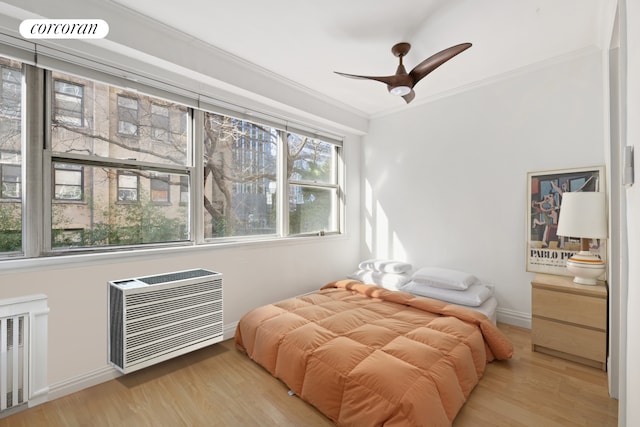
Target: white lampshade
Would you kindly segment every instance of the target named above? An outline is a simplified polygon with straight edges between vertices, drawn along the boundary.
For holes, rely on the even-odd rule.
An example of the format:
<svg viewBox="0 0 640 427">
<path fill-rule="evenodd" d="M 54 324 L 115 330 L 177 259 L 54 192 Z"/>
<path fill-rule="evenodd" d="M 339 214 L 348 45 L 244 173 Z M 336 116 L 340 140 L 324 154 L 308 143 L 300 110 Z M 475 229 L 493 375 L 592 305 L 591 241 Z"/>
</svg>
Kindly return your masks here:
<svg viewBox="0 0 640 427">
<path fill-rule="evenodd" d="M 607 228 L 605 198 L 605 192 L 565 192 L 562 196 L 558 226 L 556 234 L 560 236 L 587 238 L 607 238 Z"/>
<path fill-rule="evenodd" d="M 567 260 L 566 265 L 568 271 L 573 274 L 575 283 L 586 285 L 596 285 L 598 280 L 605 272 L 604 262 L 598 257 L 589 251 L 589 239 L 603 239 L 607 237 L 607 229 L 605 196 L 604 192 L 565 192 L 562 196 L 562 200 L 560 208 L 558 228 L 556 234 L 560 236 L 581 238 L 581 251 Z"/>
</svg>

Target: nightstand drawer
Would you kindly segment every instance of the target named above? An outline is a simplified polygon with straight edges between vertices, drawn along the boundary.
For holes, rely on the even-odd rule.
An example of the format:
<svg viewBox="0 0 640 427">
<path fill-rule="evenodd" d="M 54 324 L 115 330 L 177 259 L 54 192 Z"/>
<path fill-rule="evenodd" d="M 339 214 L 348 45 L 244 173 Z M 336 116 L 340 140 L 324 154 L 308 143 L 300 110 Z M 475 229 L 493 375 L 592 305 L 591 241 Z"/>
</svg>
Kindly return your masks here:
<svg viewBox="0 0 640 427">
<path fill-rule="evenodd" d="M 534 349 L 539 346 L 582 357 L 588 359 L 604 363 L 606 360 L 606 332 L 578 327 L 572 325 L 559 323 L 534 317 L 532 320 L 533 329 L 532 334 Z"/>
<path fill-rule="evenodd" d="M 607 327 L 607 302 L 605 298 L 600 298 L 589 296 L 566 293 L 544 289 L 533 288 L 532 295 L 533 316 L 537 316 L 585 326 L 605 331 Z"/>
</svg>

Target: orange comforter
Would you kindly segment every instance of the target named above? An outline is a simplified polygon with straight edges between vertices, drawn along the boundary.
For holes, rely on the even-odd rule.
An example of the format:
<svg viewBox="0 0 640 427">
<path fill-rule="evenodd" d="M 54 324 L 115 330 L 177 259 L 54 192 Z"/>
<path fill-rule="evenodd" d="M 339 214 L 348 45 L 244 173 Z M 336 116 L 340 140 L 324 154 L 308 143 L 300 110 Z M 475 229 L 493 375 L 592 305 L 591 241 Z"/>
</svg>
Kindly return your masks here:
<svg viewBox="0 0 640 427">
<path fill-rule="evenodd" d="M 235 340 L 237 347 L 283 382 L 300 397 L 317 408 L 338 425 L 351 426 L 446 426 L 450 424 L 483 374 L 487 361 L 511 358 L 513 346 L 487 317 L 480 313 L 435 300 L 392 291 L 350 280 L 343 280 L 325 285 L 319 292 L 254 309 L 242 317 L 236 329 Z"/>
</svg>

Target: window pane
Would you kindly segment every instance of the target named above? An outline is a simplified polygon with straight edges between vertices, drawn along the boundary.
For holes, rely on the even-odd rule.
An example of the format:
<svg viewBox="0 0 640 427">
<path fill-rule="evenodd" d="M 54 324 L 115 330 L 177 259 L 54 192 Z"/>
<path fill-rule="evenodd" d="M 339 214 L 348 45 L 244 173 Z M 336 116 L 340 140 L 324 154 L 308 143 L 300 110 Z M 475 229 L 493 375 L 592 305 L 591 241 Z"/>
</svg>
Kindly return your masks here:
<svg viewBox="0 0 640 427">
<path fill-rule="evenodd" d="M 336 147 L 332 144 L 298 135 L 289 133 L 288 136 L 288 147 L 289 155 L 294 159 L 288 167 L 290 168 L 288 176 L 290 180 L 301 181 L 316 183 L 335 184 L 337 179 L 336 170 Z"/>
<path fill-rule="evenodd" d="M 5 117 L 16 119 L 20 119 L 21 107 L 21 87 L 22 75 L 21 64 L 15 61 L 0 58 L 0 66 L 2 71 L 1 76 L 2 80 L 1 85 L 0 114 Z"/>
<path fill-rule="evenodd" d="M 204 186 L 204 220 L 205 238 L 258 235 L 276 233 L 276 219 L 275 186 L 277 163 L 277 147 L 279 132 L 272 128 L 207 112 L 205 116 L 203 149 L 205 177 Z"/>
<path fill-rule="evenodd" d="M 169 136 L 170 128 L 170 119 L 169 110 L 167 107 L 153 104 L 151 106 L 151 127 L 152 125 L 151 132 L 152 138 L 161 141 L 167 141 Z"/>
<path fill-rule="evenodd" d="M 22 163 L 21 140 L 22 72 L 22 64 L 8 59 L 0 58 L 0 197 L 0 252 L 18 252 L 22 250 Z"/>
<path fill-rule="evenodd" d="M 294 234 L 324 232 L 333 232 L 338 231 L 338 227 L 335 213 L 337 209 L 337 191 L 333 189 L 322 188 L 306 187 L 295 185 L 290 185 L 289 210 L 289 230 L 290 234 Z"/>
<path fill-rule="evenodd" d="M 4 199 L 21 199 L 21 165 L 6 164 L 0 163 L 0 169 L 2 186 L 0 197 Z"/>
<path fill-rule="evenodd" d="M 118 95 L 118 133 L 128 136 L 137 136 L 138 134 L 139 123 L 138 100 Z"/>
<path fill-rule="evenodd" d="M 81 166 L 77 165 L 58 163 L 54 163 L 54 199 L 59 200 L 68 200 L 81 201 L 83 198 L 83 169 Z"/>
<path fill-rule="evenodd" d="M 86 203 L 80 204 L 54 203 L 52 211 L 52 246 L 57 249 L 91 247 L 101 247 L 182 241 L 190 239 L 188 228 L 188 207 L 178 203 L 157 205 L 151 201 L 152 181 L 159 181 L 154 173 L 134 170 L 121 170 L 105 167 L 94 167 L 86 165 L 84 169 L 87 181 L 94 184 L 86 189 Z M 167 192 L 176 194 L 171 198 L 179 199 L 183 174 L 169 174 L 162 181 L 167 188 Z M 118 187 L 118 183 L 133 184 L 129 177 L 136 177 L 139 182 L 139 189 Z M 122 196 L 125 190 L 140 192 L 138 200 L 133 196 Z M 115 203 L 123 200 L 131 203 Z"/>
<path fill-rule="evenodd" d="M 287 150 L 288 154 L 287 171 L 289 182 L 289 235 L 299 234 L 325 232 L 339 232 L 339 226 L 337 168 L 337 147 L 332 144 L 295 134 L 289 133 L 287 137 Z"/>
<path fill-rule="evenodd" d="M 62 125 L 83 126 L 83 94 L 84 90 L 82 85 L 59 80 L 54 80 L 54 120 Z"/>
<path fill-rule="evenodd" d="M 152 176 L 150 181 L 151 193 L 151 201 L 158 203 L 168 203 L 170 200 L 170 182 L 169 184 L 170 176 L 168 175 L 162 175 L 156 174 Z"/>
<path fill-rule="evenodd" d="M 138 200 L 138 175 L 131 174 L 126 171 L 118 171 L 118 202 L 130 202 Z"/>
<path fill-rule="evenodd" d="M 187 165 L 187 127 L 181 124 L 187 120 L 188 112 L 186 107 L 138 93 L 130 93 L 125 90 L 98 82 L 54 72 L 53 79 L 60 82 L 54 89 L 52 110 L 59 112 L 54 115 L 52 122 L 52 152 L 57 153 L 70 153 L 122 159 L 133 159 L 143 162 L 176 165 Z M 153 123 L 155 116 L 163 118 L 163 135 L 153 133 L 156 128 Z M 152 109 L 153 104 L 161 104 L 161 110 L 168 114 L 168 120 L 156 109 Z M 163 139 L 163 144 L 156 143 L 159 137 Z M 82 116 L 83 127 L 78 127 Z M 77 110 L 81 105 L 82 111 Z"/>
</svg>

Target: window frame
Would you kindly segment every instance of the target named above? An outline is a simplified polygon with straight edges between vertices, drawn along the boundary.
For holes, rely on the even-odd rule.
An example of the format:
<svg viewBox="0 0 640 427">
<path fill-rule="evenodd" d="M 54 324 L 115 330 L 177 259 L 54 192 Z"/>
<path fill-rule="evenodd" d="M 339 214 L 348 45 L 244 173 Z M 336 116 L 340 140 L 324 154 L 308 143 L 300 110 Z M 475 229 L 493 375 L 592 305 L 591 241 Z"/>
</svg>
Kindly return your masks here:
<svg viewBox="0 0 640 427">
<path fill-rule="evenodd" d="M 60 120 L 60 123 L 67 126 L 80 127 L 85 127 L 85 113 L 84 109 L 85 105 L 84 101 L 85 97 L 85 86 L 71 81 L 61 79 L 53 78 L 52 84 L 53 88 L 54 105 L 53 112 L 55 120 Z M 63 119 L 61 120 L 57 117 L 74 117 L 74 110 L 62 109 L 58 108 L 57 97 L 60 96 L 79 99 L 80 110 L 78 119 L 80 123 L 76 124 Z M 78 96 L 57 90 L 57 84 L 59 83 L 77 87 L 81 89 L 81 94 Z M 63 112 L 69 112 L 73 114 L 60 114 L 61 110 Z"/>
<path fill-rule="evenodd" d="M 329 190 L 334 191 L 333 200 L 335 207 L 330 223 L 335 224 L 335 230 L 310 230 L 293 234 L 289 230 L 289 235 L 294 236 L 301 236 L 317 234 L 323 235 L 332 234 L 338 234 L 342 232 L 343 225 L 342 221 L 341 186 L 341 146 L 318 138 L 307 136 L 311 142 L 321 142 L 332 146 L 333 153 L 332 158 L 333 164 L 331 167 L 331 182 L 320 182 L 311 180 L 295 179 L 287 177 L 286 186 L 287 192 L 286 192 L 288 200 L 292 185 L 304 189 L 312 189 Z M 295 132 L 286 131 L 286 142 L 288 145 L 288 135 Z M 291 226 L 289 220 L 287 222 L 287 228 Z M 289 200 L 287 205 L 290 206 Z"/>
<path fill-rule="evenodd" d="M 105 253 L 170 246 L 179 247 L 226 243 L 244 243 L 281 240 L 309 235 L 289 233 L 287 211 L 289 185 L 300 183 L 285 178 L 286 160 L 281 139 L 278 143 L 275 195 L 280 211 L 275 234 L 208 239 L 204 239 L 201 225 L 203 192 L 203 171 L 194 160 L 202 158 L 201 138 L 204 113 L 210 111 L 231 116 L 258 124 L 273 127 L 282 132 L 287 132 L 287 122 L 277 120 L 273 123 L 273 117 L 253 112 L 229 110 L 218 105 L 212 110 L 207 101 L 198 100 L 192 104 L 183 104 L 186 108 L 186 114 L 181 114 L 179 125 L 186 128 L 187 165 L 156 164 L 125 158 L 108 158 L 74 152 L 63 153 L 52 151 L 51 143 L 52 124 L 56 107 L 53 101 L 56 95 L 53 72 L 41 66 L 22 62 L 23 83 L 28 89 L 21 105 L 22 117 L 30 117 L 22 124 L 23 158 L 22 207 L 23 213 L 22 226 L 23 240 L 20 254 L 0 253 L 0 261 L 13 257 L 36 258 L 54 255 L 71 255 L 79 253 Z M 82 201 L 91 196 L 85 186 L 85 167 L 104 167 L 116 169 L 135 169 L 162 174 L 179 174 L 181 181 L 170 183 L 167 193 L 168 203 L 185 206 L 188 211 L 189 236 L 187 240 L 176 242 L 155 242 L 151 244 L 135 244 L 124 247 L 103 246 L 74 248 L 52 248 L 52 210 L 55 203 L 81 202 L 81 200 L 55 199 L 55 180 L 51 179 L 51 185 L 41 185 L 49 180 L 43 177 L 55 177 L 55 163 L 75 164 L 83 167 L 82 177 Z M 143 126 L 156 124 L 152 121 L 140 123 L 140 112 L 143 105 L 140 100 L 125 93 L 132 85 L 135 92 L 152 98 L 164 93 L 167 102 L 181 104 L 182 97 L 171 92 L 164 92 L 156 87 L 148 87 L 143 84 L 120 85 L 123 93 L 116 93 L 116 104 L 119 97 L 133 99 L 136 103 L 136 109 L 129 108 L 131 118 L 135 110 L 136 123 L 128 122 L 136 126 L 136 135 L 131 135 L 119 133 L 119 124 L 126 115 L 118 111 L 114 136 L 140 139 Z M 337 181 L 329 187 L 337 192 L 339 202 L 333 210 L 338 226 L 334 234 L 344 234 L 344 179 L 341 141 L 335 144 Z M 85 69 L 77 65 L 70 65 L 68 71 L 62 61 L 55 69 L 81 79 L 92 80 L 111 85 L 124 79 L 106 74 L 102 80 L 100 71 Z M 86 126 L 86 86 L 70 80 L 73 85 L 82 86 L 82 124 Z M 168 125 L 172 127 L 172 121 L 178 122 L 169 109 Z M 179 196 L 171 197 L 172 187 L 179 188 Z M 73 224 L 70 229 L 75 233 L 82 233 Z M 138 200 L 142 197 L 138 179 Z M 118 104 L 118 110 L 127 107 Z M 148 140 L 154 139 L 150 133 Z"/>
<path fill-rule="evenodd" d="M 149 177 L 150 193 L 150 199 L 153 204 L 158 205 L 171 205 L 171 174 L 163 174 L 155 172 Z M 166 193 L 166 197 L 161 199 L 156 199 L 155 194 L 158 192 L 162 192 Z"/>
<path fill-rule="evenodd" d="M 168 176 L 185 174 L 190 175 L 194 173 L 193 162 L 188 149 L 182 164 L 169 162 L 165 163 L 145 161 L 134 158 L 111 157 L 76 151 L 69 152 L 53 149 L 54 141 L 50 132 L 45 138 L 44 160 L 45 166 L 52 170 L 56 162 L 69 163 L 108 170 L 107 174 L 114 173 L 111 190 L 116 194 L 110 193 L 112 198 L 108 209 L 119 206 L 135 205 L 141 202 L 140 181 L 138 176 L 138 198 L 136 202 L 118 201 L 119 170 L 137 170 L 144 174 L 162 174 Z M 191 215 L 184 216 L 188 226 L 187 239 L 161 241 L 100 245 L 86 245 L 78 247 L 59 247 L 54 245 L 53 235 L 61 230 L 54 231 L 52 224 L 52 205 L 48 205 L 46 213 L 48 221 L 43 231 L 43 254 L 95 253 L 116 251 L 123 248 L 134 249 L 143 249 L 151 247 L 193 245 L 193 227 L 191 223 Z M 123 137 L 118 128 L 122 117 L 120 99 L 125 98 L 136 102 L 138 115 L 143 105 L 151 105 L 158 96 L 137 90 L 133 95 L 120 86 L 91 77 L 81 77 L 77 78 L 105 86 L 110 94 L 107 98 L 112 109 L 116 103 L 117 115 L 108 115 L 110 124 L 108 124 L 113 140 L 108 144 L 115 144 L 137 151 L 142 143 L 149 143 L 153 142 L 149 135 L 140 135 L 140 124 L 138 124 L 138 134 L 135 145 L 119 142 L 118 138 Z M 45 82 L 52 82 L 54 78 L 54 71 L 45 71 Z M 171 107 L 183 108 L 181 104 L 171 101 L 167 106 L 171 111 Z M 170 200 L 152 204 L 160 206 L 171 205 Z M 44 103 L 50 110 L 54 105 L 49 99 Z M 185 146 L 190 139 L 189 129 L 187 129 Z M 51 122 L 46 122 L 45 129 L 51 129 Z M 170 198 L 170 187 L 166 194 Z M 45 200 L 51 200 L 49 196 L 45 195 Z M 86 189 L 93 194 L 94 189 Z M 120 231 L 124 228 L 115 226 Z M 85 233 L 92 230 L 86 228 Z M 58 72 L 66 75 L 65 71 Z M 47 95 L 52 96 L 51 90 Z M 97 102 L 94 98 L 91 102 Z M 188 115 L 187 109 L 184 115 Z"/>
<path fill-rule="evenodd" d="M 140 122 L 139 118 L 140 104 L 138 99 L 125 94 L 116 94 L 117 116 L 116 132 L 120 137 L 129 138 L 140 138 Z M 121 104 L 120 99 L 125 100 L 134 101 L 136 105 L 135 109 L 131 107 Z M 130 125 L 135 128 L 135 131 L 131 133 L 124 131 L 125 127 L 122 127 L 122 124 Z M 130 118 L 135 121 L 126 120 Z"/>
<path fill-rule="evenodd" d="M 5 79 L 5 70 L 14 71 L 19 71 L 22 79 L 23 70 L 17 68 L 2 64 L 0 64 L 0 97 L 2 100 L 11 99 L 11 98 L 6 96 L 5 83 L 14 84 L 14 82 L 8 79 Z M 7 114 L 4 110 L 0 111 L 0 115 L 3 117 L 15 120 L 20 120 L 22 107 L 22 102 L 18 102 L 18 108 L 11 114 Z M 17 83 L 19 92 L 22 92 L 21 83 L 23 82 L 21 81 Z M 0 104 L 4 105 L 4 101 Z M 14 97 L 17 94 L 13 94 Z"/>
<path fill-rule="evenodd" d="M 161 143 L 171 143 L 171 114 L 170 109 L 166 106 L 153 101 L 150 105 L 150 135 L 152 140 Z M 154 112 L 154 108 L 159 108 L 166 111 L 166 115 Z M 157 137 L 157 131 L 161 131 L 163 137 Z M 163 126 L 159 126 L 159 120 Z"/>
<path fill-rule="evenodd" d="M 0 152 L 0 200 L 13 201 L 22 200 L 22 161 L 14 162 L 3 161 L 2 154 L 6 153 L 8 152 Z M 17 196 L 6 196 L 4 188 L 5 186 L 5 176 L 14 177 L 17 179 L 13 180 L 9 180 L 8 183 L 17 186 Z M 17 174 L 5 174 L 5 168 L 17 168 L 18 172 Z M 21 158 L 20 153 L 15 153 L 17 158 Z"/>
<path fill-rule="evenodd" d="M 139 175 L 132 173 L 128 170 L 119 169 L 117 172 L 117 195 L 116 197 L 117 203 L 135 203 L 139 201 L 140 195 L 140 179 Z M 121 178 L 126 176 L 135 178 L 135 187 L 123 186 L 121 182 Z M 121 190 L 130 190 L 135 188 L 135 198 L 129 199 L 121 198 L 120 194 Z"/>
<path fill-rule="evenodd" d="M 53 166 L 53 172 L 51 181 L 53 188 L 53 200 L 58 203 L 73 203 L 84 202 L 85 198 L 85 190 L 84 167 L 80 165 L 76 165 L 72 163 L 55 162 Z M 62 184 L 58 184 L 58 171 L 62 171 L 79 175 L 79 184 L 64 184 L 73 187 L 79 187 L 80 191 L 80 195 L 79 198 L 67 198 L 59 197 L 58 194 L 57 187 Z M 57 165 L 62 165 L 62 167 L 58 167 Z"/>
</svg>

